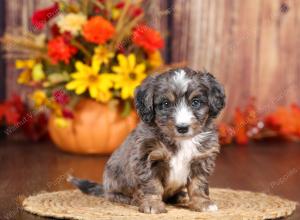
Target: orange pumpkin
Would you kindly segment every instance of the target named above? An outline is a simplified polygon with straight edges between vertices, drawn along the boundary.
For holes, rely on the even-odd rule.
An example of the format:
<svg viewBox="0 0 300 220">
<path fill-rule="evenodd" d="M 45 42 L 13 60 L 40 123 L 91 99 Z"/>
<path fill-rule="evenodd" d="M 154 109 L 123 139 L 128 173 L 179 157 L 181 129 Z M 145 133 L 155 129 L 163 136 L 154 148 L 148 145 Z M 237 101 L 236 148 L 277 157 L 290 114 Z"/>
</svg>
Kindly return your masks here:
<svg viewBox="0 0 300 220">
<path fill-rule="evenodd" d="M 48 128 L 50 136 L 55 144 L 61 149 L 68 152 L 84 154 L 111 154 L 124 140 L 127 136 L 136 126 L 138 119 L 136 114 L 133 110 L 128 117 L 122 117 L 118 108 L 113 108 L 107 105 L 98 103 L 98 102 L 88 99 L 82 99 L 77 105 L 74 110 L 74 119 L 70 121 L 70 126 L 62 128 L 57 126 L 55 122 L 55 116 L 51 116 L 49 121 Z"/>
</svg>

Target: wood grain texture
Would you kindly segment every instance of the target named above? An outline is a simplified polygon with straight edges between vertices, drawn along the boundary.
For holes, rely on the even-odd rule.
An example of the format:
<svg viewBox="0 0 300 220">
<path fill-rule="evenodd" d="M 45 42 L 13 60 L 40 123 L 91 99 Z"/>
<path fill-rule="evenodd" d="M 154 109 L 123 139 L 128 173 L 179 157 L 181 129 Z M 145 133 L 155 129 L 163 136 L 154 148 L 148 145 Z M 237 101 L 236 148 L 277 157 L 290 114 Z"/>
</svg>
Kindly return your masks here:
<svg viewBox="0 0 300 220">
<path fill-rule="evenodd" d="M 231 116 L 235 107 L 245 104 L 250 96 L 256 96 L 259 112 L 264 113 L 272 110 L 275 106 L 300 101 L 298 86 L 300 82 L 299 61 L 300 55 L 299 51 L 300 29 L 300 2 L 296 0 L 248 0 L 244 1 L 238 0 L 174 0 L 174 20 L 172 48 L 173 52 L 172 57 L 173 62 L 187 61 L 188 65 L 196 69 L 205 69 L 215 74 L 220 81 L 224 83 L 228 99 L 227 98 L 226 119 Z"/>
<path fill-rule="evenodd" d="M 2 45 L 0 45 L 0 102 L 4 100 L 5 98 L 5 78 L 5 63 L 4 54 L 5 54 L 3 50 Z M 3 14 L 4 16 L 0 16 L 0 37 L 3 36 L 5 30 L 5 2 L 1 1 L 3 2 L 0 2 L 0 14 Z"/>
</svg>

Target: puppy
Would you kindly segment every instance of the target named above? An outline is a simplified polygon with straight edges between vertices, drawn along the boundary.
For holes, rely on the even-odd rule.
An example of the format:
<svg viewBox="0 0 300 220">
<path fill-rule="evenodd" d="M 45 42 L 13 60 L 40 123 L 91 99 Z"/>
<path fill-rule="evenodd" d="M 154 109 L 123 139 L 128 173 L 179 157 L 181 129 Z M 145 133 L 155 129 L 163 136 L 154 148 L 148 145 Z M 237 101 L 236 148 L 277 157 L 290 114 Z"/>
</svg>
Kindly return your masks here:
<svg viewBox="0 0 300 220">
<path fill-rule="evenodd" d="M 112 155 L 105 166 L 103 185 L 72 177 L 68 180 L 85 193 L 95 195 L 101 195 L 111 201 L 139 206 L 139 211 L 146 213 L 166 213 L 165 202 L 181 203 L 186 202 L 190 209 L 197 211 L 216 211 L 217 207 L 209 198 L 208 178 L 214 169 L 216 155 L 219 151 L 218 135 L 214 126 L 213 121 L 225 105 L 225 96 L 223 88 L 210 73 L 202 72 L 197 72 L 188 68 L 172 69 L 165 73 L 155 76 L 150 76 L 135 90 L 135 105 L 141 121 L 135 130 L 131 133 L 120 147 Z"/>
</svg>

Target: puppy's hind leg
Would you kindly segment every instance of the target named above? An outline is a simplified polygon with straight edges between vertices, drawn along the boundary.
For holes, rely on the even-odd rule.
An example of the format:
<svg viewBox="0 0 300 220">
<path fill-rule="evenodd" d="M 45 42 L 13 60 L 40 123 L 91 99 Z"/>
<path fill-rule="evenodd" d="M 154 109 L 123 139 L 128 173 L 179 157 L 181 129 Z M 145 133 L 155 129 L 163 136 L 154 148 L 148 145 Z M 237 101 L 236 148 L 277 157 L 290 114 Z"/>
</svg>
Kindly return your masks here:
<svg viewBox="0 0 300 220">
<path fill-rule="evenodd" d="M 121 193 L 115 192 L 110 192 L 105 194 L 106 199 L 107 199 L 112 202 L 114 202 L 126 204 L 131 205 L 132 198 Z"/>
</svg>

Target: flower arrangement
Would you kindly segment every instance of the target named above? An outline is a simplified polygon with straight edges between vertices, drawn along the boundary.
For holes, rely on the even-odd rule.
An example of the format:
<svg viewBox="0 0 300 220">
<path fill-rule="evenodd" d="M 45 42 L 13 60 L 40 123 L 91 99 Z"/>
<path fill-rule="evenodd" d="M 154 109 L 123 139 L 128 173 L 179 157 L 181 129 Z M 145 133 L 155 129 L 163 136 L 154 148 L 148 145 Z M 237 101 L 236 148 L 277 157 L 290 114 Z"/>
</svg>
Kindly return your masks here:
<svg viewBox="0 0 300 220">
<path fill-rule="evenodd" d="M 164 41 L 160 33 L 147 25 L 143 19 L 145 3 L 141 1 L 119 0 L 56 0 L 52 6 L 35 12 L 31 18 L 35 32 L 47 29 L 48 35 L 28 33 L 18 36 L 6 35 L 1 41 L 5 44 L 12 54 L 21 54 L 28 59 L 17 59 L 16 68 L 21 70 L 18 80 L 19 84 L 25 85 L 33 88 L 33 93 L 29 95 L 33 99 L 35 107 L 45 106 L 56 115 L 58 124 L 64 126 L 67 119 L 72 117 L 72 109 L 77 101 L 81 98 L 86 97 L 102 103 L 117 103 L 123 107 L 123 116 L 130 112 L 135 89 L 147 75 L 162 65 L 163 61 L 159 51 L 164 45 Z"/>
</svg>

